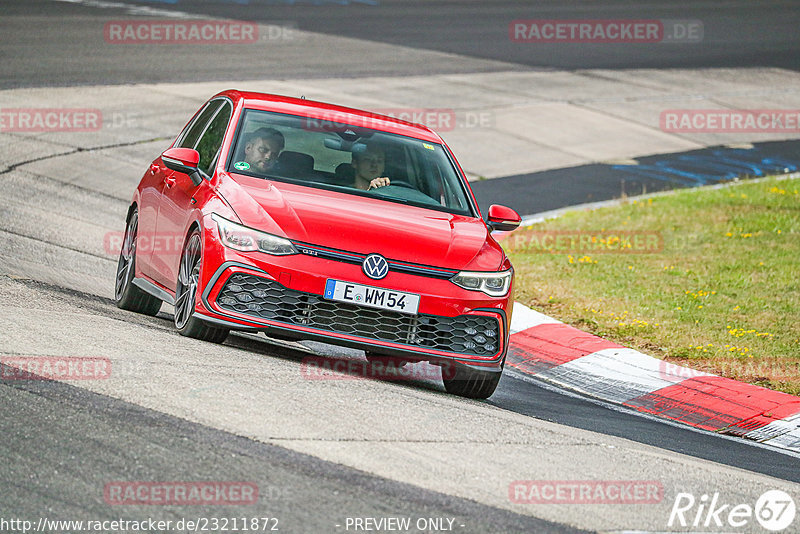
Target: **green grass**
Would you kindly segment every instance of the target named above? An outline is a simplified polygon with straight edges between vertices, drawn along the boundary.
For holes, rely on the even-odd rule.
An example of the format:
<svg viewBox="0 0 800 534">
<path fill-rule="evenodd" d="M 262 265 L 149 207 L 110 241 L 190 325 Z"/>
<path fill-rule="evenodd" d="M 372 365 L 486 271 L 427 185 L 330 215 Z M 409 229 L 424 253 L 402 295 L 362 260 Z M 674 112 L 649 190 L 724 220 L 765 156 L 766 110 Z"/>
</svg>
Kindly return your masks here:
<svg viewBox="0 0 800 534">
<path fill-rule="evenodd" d="M 573 325 L 666 360 L 700 370 L 800 395 L 800 179 L 772 180 L 742 183 L 718 189 L 689 189 L 645 200 L 629 201 L 615 207 L 569 213 L 553 220 L 514 232 L 503 243 L 516 269 L 516 300 Z M 564 235 L 584 235 L 583 248 L 567 245 Z M 561 235 L 561 241 L 544 237 Z"/>
</svg>

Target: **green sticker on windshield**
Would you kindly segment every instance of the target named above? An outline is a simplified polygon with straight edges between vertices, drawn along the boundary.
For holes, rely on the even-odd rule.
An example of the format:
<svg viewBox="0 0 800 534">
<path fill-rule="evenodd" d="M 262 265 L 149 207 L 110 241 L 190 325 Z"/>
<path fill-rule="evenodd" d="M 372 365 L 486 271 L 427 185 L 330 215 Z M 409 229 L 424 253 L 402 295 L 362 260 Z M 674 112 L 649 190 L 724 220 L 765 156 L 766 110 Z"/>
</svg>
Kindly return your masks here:
<svg viewBox="0 0 800 534">
<path fill-rule="evenodd" d="M 245 171 L 250 169 L 250 164 L 246 162 L 242 161 L 234 163 L 234 167 L 235 169 Z"/>
<path fill-rule="evenodd" d="M 423 147 L 429 150 L 435 150 L 435 148 L 433 145 L 425 143 L 423 143 Z"/>
</svg>

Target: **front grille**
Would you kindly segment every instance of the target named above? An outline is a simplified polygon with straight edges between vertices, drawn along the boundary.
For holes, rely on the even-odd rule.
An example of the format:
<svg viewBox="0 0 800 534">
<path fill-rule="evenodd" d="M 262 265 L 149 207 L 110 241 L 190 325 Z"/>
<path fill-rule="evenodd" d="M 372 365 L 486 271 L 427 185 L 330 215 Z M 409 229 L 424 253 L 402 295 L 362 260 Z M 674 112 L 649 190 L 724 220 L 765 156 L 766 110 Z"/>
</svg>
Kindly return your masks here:
<svg viewBox="0 0 800 534">
<path fill-rule="evenodd" d="M 475 315 L 464 315 L 451 318 L 431 315 L 409 315 L 323 299 L 318 295 L 290 290 L 276 282 L 253 275 L 235 272 L 227 281 L 217 297 L 216 301 L 220 308 L 258 318 L 294 325 L 301 325 L 339 333 L 437 350 L 481 356 L 493 355 L 499 351 L 499 321 L 494 317 Z"/>
</svg>

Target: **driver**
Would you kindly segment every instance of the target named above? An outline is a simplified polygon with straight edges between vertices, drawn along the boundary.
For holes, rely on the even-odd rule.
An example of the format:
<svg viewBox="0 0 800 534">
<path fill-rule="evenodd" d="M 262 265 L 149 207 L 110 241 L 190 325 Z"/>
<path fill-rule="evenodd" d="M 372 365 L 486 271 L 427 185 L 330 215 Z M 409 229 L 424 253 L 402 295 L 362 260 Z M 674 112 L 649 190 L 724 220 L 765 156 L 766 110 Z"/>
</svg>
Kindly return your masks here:
<svg viewBox="0 0 800 534">
<path fill-rule="evenodd" d="M 354 150 L 352 154 L 352 166 L 355 172 L 354 186 L 358 189 L 367 190 L 378 188 L 390 185 L 390 178 L 381 175 L 384 173 L 385 161 L 385 150 L 376 144 L 367 142 L 361 150 Z"/>
<path fill-rule="evenodd" d="M 264 173 L 273 168 L 278 160 L 278 156 L 285 146 L 285 138 L 279 131 L 273 128 L 265 127 L 261 127 L 247 136 L 245 144 L 244 155 L 244 159 L 253 171 Z"/>
</svg>

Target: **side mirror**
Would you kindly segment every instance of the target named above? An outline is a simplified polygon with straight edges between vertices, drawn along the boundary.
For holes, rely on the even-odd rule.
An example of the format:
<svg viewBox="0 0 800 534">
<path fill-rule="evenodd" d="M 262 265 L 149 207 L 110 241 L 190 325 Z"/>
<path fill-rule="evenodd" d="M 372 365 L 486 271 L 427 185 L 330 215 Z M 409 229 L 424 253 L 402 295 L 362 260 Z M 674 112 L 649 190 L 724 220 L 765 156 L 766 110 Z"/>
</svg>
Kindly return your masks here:
<svg viewBox="0 0 800 534">
<path fill-rule="evenodd" d="M 170 148 L 163 153 L 161 157 L 163 163 L 168 169 L 188 175 L 195 186 L 199 186 L 202 181 L 202 177 L 199 172 L 198 168 L 199 162 L 199 154 L 196 150 L 187 148 Z"/>
<path fill-rule="evenodd" d="M 521 222 L 521 216 L 514 210 L 505 206 L 499 205 L 491 205 L 488 210 L 488 221 L 487 223 L 491 231 L 511 231 L 517 228 Z"/>
</svg>

